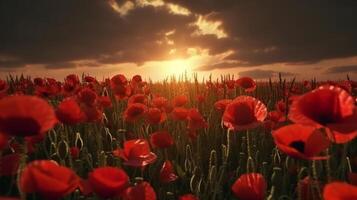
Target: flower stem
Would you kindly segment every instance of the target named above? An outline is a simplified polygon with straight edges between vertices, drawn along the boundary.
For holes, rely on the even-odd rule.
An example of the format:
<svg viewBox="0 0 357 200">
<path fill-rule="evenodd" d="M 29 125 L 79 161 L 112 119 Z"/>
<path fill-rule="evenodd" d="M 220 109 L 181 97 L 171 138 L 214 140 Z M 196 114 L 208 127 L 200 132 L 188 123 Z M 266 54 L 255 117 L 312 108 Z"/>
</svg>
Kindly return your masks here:
<svg viewBox="0 0 357 200">
<path fill-rule="evenodd" d="M 250 173 L 255 171 L 255 167 L 253 158 L 252 157 L 251 147 L 250 140 L 250 135 L 248 129 L 246 132 L 247 148 L 247 153 L 248 157 L 247 162 L 247 172 Z"/>
<path fill-rule="evenodd" d="M 317 191 L 318 197 L 318 199 L 322 199 L 322 196 L 318 180 L 317 168 L 316 164 L 317 162 L 318 161 L 314 160 L 312 162 L 312 169 L 313 181 L 314 179 L 313 184 L 313 189 L 314 187 Z"/>
<path fill-rule="evenodd" d="M 327 158 L 325 161 L 325 165 L 326 171 L 327 181 L 330 182 L 331 182 L 331 173 L 330 162 L 330 158 Z M 329 149 L 326 150 L 326 155 L 329 156 Z"/>
</svg>

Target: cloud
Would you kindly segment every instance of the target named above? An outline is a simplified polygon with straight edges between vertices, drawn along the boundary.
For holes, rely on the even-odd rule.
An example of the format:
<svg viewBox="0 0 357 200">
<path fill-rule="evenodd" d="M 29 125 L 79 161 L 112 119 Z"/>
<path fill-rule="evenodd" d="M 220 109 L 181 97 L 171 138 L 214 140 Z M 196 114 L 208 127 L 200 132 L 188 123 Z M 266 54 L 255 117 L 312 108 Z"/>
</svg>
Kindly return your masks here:
<svg viewBox="0 0 357 200">
<path fill-rule="evenodd" d="M 53 63 L 45 65 L 44 67 L 48 69 L 57 69 L 70 68 L 74 68 L 78 66 L 76 63 L 68 62 L 63 62 L 61 63 Z"/>
<path fill-rule="evenodd" d="M 111 60 L 110 64 L 131 62 L 136 63 L 141 63 L 152 60 L 164 60 L 170 58 L 169 52 L 172 48 L 183 52 L 186 46 L 179 46 L 166 41 L 166 33 L 173 30 L 182 29 L 195 21 L 195 16 L 174 14 L 166 7 L 138 6 L 126 12 L 124 16 L 117 12 L 106 0 L 68 0 L 54 1 L 41 0 L 26 2 L 20 0 L 0 1 L 0 56 L 7 55 L 17 58 L 17 62 L 29 64 L 44 64 L 51 68 L 60 63 L 67 63 L 84 60 L 98 60 L 106 64 Z"/>
<path fill-rule="evenodd" d="M 0 59 L 0 68 L 21 68 L 26 66 L 26 63 L 22 62 L 19 60 L 14 60 L 8 61 L 10 60 L 1 61 Z"/>
<path fill-rule="evenodd" d="M 196 70 L 201 71 L 207 71 L 217 69 L 226 69 L 240 67 L 250 67 L 252 66 L 248 63 L 245 63 L 233 60 L 226 60 L 228 61 L 223 60 L 223 61 L 217 63 L 209 64 L 202 65 L 196 68 Z"/>
<path fill-rule="evenodd" d="M 11 56 L 12 60 L 0 60 L 0 68 L 4 67 L 13 68 L 29 65 L 42 65 L 50 69 L 57 68 L 76 67 L 75 63 L 83 63 L 88 60 L 95 61 L 87 64 L 93 66 L 100 66 L 110 64 L 135 63 L 139 66 L 148 61 L 158 61 L 188 57 L 187 49 L 192 48 L 207 50 L 210 55 L 215 56 L 228 52 L 227 56 L 196 69 L 205 70 L 239 67 L 253 67 L 278 63 L 297 64 L 315 63 L 327 59 L 357 56 L 357 29 L 354 22 L 357 17 L 357 1 L 318 0 L 314 1 L 278 0 L 261 1 L 257 0 L 177 0 L 157 1 L 133 0 L 129 1 L 119 0 L 64 0 L 58 1 L 38 0 L 34 1 L 12 0 L 0 1 L 0 56 Z M 217 29 L 225 37 L 217 37 Z"/>
<path fill-rule="evenodd" d="M 349 73 L 353 73 L 357 74 L 357 65 L 349 65 L 347 66 L 337 66 L 328 68 L 325 73 L 328 74 L 343 73 L 347 74 Z"/>
<path fill-rule="evenodd" d="M 240 77 L 247 76 L 256 79 L 264 79 L 278 77 L 279 73 L 283 76 L 295 76 L 296 74 L 288 72 L 282 72 L 271 70 L 254 69 L 252 70 L 242 71 L 238 73 Z"/>
<path fill-rule="evenodd" d="M 206 71 L 214 69 L 220 69 L 233 68 L 239 66 L 240 66 L 240 64 L 236 62 L 222 62 L 218 63 L 210 64 L 200 66 L 197 68 L 195 69 L 201 71 Z"/>
<path fill-rule="evenodd" d="M 276 0 L 263 1 L 257 0 L 199 0 L 195 1 L 187 0 L 169 0 L 170 2 L 177 3 L 188 8 L 193 12 L 199 13 L 203 15 L 207 15 L 209 20 L 222 22 L 221 29 L 227 34 L 229 41 L 213 39 L 206 44 L 204 40 L 200 45 L 207 46 L 214 55 L 217 46 L 222 51 L 230 50 L 234 52 L 225 58 L 225 60 L 233 60 L 244 63 L 251 66 L 255 66 L 279 63 L 298 64 L 315 63 L 325 59 L 350 57 L 357 55 L 357 29 L 355 25 L 355 20 L 357 17 L 357 1 L 339 1 L 335 0 L 331 1 L 322 0 L 312 1 Z M 225 45 L 218 45 L 216 44 L 224 41 Z"/>
</svg>

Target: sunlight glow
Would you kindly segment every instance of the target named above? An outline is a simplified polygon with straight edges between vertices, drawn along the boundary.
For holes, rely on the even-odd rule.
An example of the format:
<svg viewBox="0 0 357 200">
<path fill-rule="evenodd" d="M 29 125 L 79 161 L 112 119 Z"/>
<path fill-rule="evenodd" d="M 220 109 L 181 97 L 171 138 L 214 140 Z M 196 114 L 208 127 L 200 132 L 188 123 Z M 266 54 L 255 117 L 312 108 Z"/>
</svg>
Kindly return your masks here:
<svg viewBox="0 0 357 200">
<path fill-rule="evenodd" d="M 111 7 L 122 16 L 124 16 L 135 7 L 134 3 L 130 1 L 125 2 L 124 4 L 120 6 L 115 0 L 109 0 L 108 2 Z"/>
<path fill-rule="evenodd" d="M 221 28 L 221 26 L 222 22 L 218 21 L 210 21 L 206 19 L 202 16 L 199 16 L 199 17 L 195 24 L 194 25 L 198 26 L 199 30 L 193 34 L 202 35 L 212 34 L 217 36 L 217 38 L 223 38 L 227 37 L 227 35 Z"/>
<path fill-rule="evenodd" d="M 166 3 L 162 0 L 136 0 L 136 2 L 140 7 L 151 6 L 157 7 L 162 6 Z"/>
<path fill-rule="evenodd" d="M 171 13 L 179 15 L 183 15 L 187 16 L 191 14 L 191 13 L 188 9 L 178 5 L 174 4 L 168 4 L 167 6 Z"/>
<path fill-rule="evenodd" d="M 176 59 L 174 60 L 166 61 L 166 62 L 162 64 L 164 64 L 165 74 L 172 75 L 181 75 L 186 72 L 191 72 L 191 65 L 190 60 L 186 59 Z"/>
</svg>

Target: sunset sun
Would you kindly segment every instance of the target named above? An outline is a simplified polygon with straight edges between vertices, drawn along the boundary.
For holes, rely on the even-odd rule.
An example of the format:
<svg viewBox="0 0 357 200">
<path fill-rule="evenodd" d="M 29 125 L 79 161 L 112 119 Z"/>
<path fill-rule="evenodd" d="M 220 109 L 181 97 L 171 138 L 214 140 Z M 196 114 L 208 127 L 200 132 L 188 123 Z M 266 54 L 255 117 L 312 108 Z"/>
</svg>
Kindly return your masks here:
<svg viewBox="0 0 357 200">
<path fill-rule="evenodd" d="M 191 72 L 191 66 L 192 64 L 190 60 L 182 59 L 175 59 L 173 60 L 167 61 L 165 64 L 165 72 L 163 73 L 170 75 L 180 75 L 186 72 Z"/>
</svg>

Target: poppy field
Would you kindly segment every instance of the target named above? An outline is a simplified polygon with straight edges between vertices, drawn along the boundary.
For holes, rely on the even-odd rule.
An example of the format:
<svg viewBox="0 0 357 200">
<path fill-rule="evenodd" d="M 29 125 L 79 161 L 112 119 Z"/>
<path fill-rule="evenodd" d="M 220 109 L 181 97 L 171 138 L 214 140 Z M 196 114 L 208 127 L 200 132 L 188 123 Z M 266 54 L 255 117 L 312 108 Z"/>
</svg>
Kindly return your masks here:
<svg viewBox="0 0 357 200">
<path fill-rule="evenodd" d="M 139 74 L 129 78 L 122 74 L 101 80 L 88 75 L 78 76 L 70 73 L 64 80 L 18 76 L 0 80 L 0 200 L 31 199 L 55 200 L 59 199 L 74 200 L 78 199 L 159 200 L 313 200 L 357 200 L 357 97 L 357 82 L 350 80 L 321 82 L 314 80 L 299 81 L 282 79 L 265 81 L 256 81 L 249 77 L 222 76 L 218 79 L 211 78 L 200 80 L 194 76 L 192 80 L 183 75 L 178 78 L 172 77 L 160 82 L 144 81 Z"/>
</svg>

